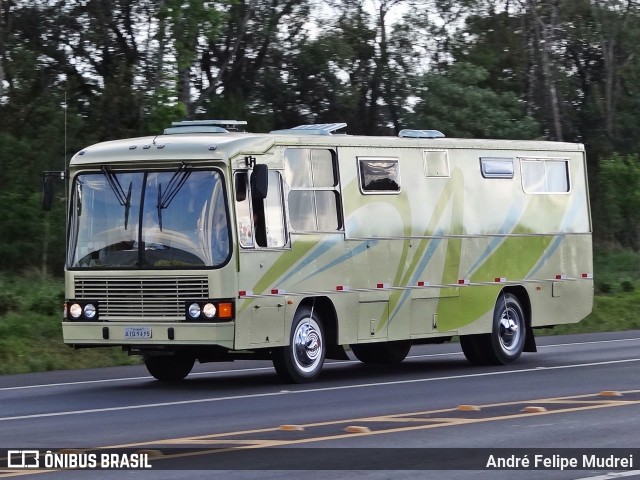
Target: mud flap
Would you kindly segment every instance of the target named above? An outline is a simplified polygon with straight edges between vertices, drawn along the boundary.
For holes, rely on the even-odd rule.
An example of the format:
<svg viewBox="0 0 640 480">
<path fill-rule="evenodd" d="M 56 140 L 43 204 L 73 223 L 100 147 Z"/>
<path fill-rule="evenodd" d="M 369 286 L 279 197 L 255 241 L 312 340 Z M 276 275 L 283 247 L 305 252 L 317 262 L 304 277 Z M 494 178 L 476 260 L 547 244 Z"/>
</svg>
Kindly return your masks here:
<svg viewBox="0 0 640 480">
<path fill-rule="evenodd" d="M 530 326 L 526 326 L 526 335 L 525 342 L 523 350 L 525 352 L 537 352 L 537 348 L 533 330 Z"/>
<path fill-rule="evenodd" d="M 326 353 L 325 358 L 337 360 L 350 360 L 343 346 L 339 345 L 333 345 L 331 346 L 327 346 L 327 350 Z"/>
</svg>

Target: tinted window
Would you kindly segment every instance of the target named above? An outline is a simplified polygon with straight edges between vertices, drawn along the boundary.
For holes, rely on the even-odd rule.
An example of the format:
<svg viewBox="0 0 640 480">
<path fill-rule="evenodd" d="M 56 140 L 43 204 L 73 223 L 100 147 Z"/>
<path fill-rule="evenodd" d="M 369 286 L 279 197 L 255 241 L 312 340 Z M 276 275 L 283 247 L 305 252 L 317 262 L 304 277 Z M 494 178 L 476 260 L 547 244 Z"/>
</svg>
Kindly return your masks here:
<svg viewBox="0 0 640 480">
<path fill-rule="evenodd" d="M 398 161 L 394 159 L 377 160 L 369 159 L 359 159 L 360 181 L 361 187 L 363 192 L 396 192 L 400 191 L 399 171 Z"/>
</svg>

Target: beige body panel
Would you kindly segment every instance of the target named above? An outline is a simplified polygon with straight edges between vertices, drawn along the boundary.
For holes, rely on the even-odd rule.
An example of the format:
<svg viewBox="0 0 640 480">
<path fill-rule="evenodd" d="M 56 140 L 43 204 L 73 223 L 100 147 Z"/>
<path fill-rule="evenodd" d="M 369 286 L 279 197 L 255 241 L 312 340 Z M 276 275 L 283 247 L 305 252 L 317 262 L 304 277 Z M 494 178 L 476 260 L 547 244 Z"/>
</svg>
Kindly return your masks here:
<svg viewBox="0 0 640 480">
<path fill-rule="evenodd" d="M 403 339 L 423 339 L 460 334 L 485 333 L 491 330 L 494 306 L 505 288 L 517 288 L 526 293 L 532 327 L 577 322 L 591 311 L 593 292 L 591 229 L 584 149 L 575 143 L 442 139 L 414 139 L 377 137 L 221 134 L 132 139 L 93 146 L 73 158 L 70 175 L 109 164 L 116 168 L 159 168 L 185 161 L 193 166 L 216 165 L 225 171 L 232 220 L 238 221 L 232 177 L 236 171 L 247 171 L 247 156 L 281 174 L 286 236 L 286 243 L 275 248 L 243 248 L 239 243 L 237 226 L 233 226 L 232 259 L 222 268 L 209 270 L 131 271 L 104 272 L 67 270 L 66 298 L 80 298 L 76 286 L 86 278 L 120 277 L 205 278 L 207 298 L 229 298 L 235 301 L 235 321 L 213 325 L 187 325 L 179 312 L 175 316 L 108 318 L 103 322 L 64 324 L 65 343 L 93 345 L 217 345 L 235 350 L 269 348 L 288 344 L 293 316 L 301 303 L 325 298 L 335 313 L 337 343 L 342 345 Z M 289 198 L 295 188 L 286 165 L 286 151 L 292 148 L 330 150 L 335 160 L 340 223 L 336 230 L 298 231 L 291 225 Z M 359 178 L 360 159 L 395 159 L 399 165 L 400 191 L 364 194 Z M 560 193 L 528 193 L 521 174 L 526 162 L 545 169 L 545 162 L 567 163 L 569 191 Z M 513 178 L 483 178 L 480 158 L 512 159 Z M 148 326 L 154 330 L 152 339 L 129 342 L 121 336 L 125 325 Z M 109 339 L 103 339 L 102 326 L 110 327 Z M 165 329 L 173 328 L 176 336 L 170 341 Z"/>
</svg>

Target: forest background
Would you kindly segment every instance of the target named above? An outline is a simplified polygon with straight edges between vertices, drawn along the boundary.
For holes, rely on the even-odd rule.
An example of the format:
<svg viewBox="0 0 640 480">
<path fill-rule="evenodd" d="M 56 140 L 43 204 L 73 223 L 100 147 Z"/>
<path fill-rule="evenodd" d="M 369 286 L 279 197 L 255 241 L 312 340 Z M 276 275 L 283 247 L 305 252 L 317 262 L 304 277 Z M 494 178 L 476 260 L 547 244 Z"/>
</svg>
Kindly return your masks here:
<svg viewBox="0 0 640 480">
<path fill-rule="evenodd" d="M 587 153 L 596 256 L 596 309 L 583 329 L 640 328 L 636 313 L 640 304 L 640 89 L 640 0 L 19 0 L 0 0 L 0 361 L 0 372 L 58 368 L 59 364 L 42 354 L 34 360 L 31 349 L 52 350 L 38 342 L 58 341 L 64 255 L 65 217 L 62 187 L 53 211 L 45 214 L 40 207 L 42 171 L 63 170 L 69 158 L 83 147 L 99 141 L 159 133 L 174 120 L 204 118 L 247 120 L 251 131 L 261 132 L 311 123 L 347 122 L 349 134 L 394 135 L 402 128 L 438 129 L 450 137 L 540 139 L 585 143 Z"/>
</svg>

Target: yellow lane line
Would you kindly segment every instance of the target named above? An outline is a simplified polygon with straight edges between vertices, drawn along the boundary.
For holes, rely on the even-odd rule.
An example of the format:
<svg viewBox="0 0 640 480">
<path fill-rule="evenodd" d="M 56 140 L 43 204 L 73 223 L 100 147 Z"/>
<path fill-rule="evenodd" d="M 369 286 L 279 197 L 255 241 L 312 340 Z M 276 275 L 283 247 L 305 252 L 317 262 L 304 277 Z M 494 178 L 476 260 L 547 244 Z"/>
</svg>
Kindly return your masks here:
<svg viewBox="0 0 640 480">
<path fill-rule="evenodd" d="M 279 430 L 277 426 L 268 428 L 236 431 L 205 435 L 144 442 L 140 442 L 103 447 L 101 448 L 129 448 L 148 445 L 158 445 L 168 441 L 176 443 L 182 440 L 186 443 L 190 440 L 207 439 L 275 432 Z M 440 413 L 458 412 L 456 408 L 429 410 L 391 415 L 373 416 L 311 423 L 300 425 L 306 429 L 316 427 L 365 422 L 383 421 L 387 418 L 392 417 L 396 418 L 413 417 L 420 415 L 436 415 Z M 583 407 L 578 407 L 571 409 L 553 410 L 537 414 L 524 413 L 493 417 L 486 417 L 482 419 L 473 419 L 477 421 L 493 421 L 537 415 L 569 412 L 616 406 L 624 406 L 638 404 L 640 401 L 620 400 L 603 400 L 593 405 L 589 404 Z M 557 401 L 599 397 L 598 393 L 578 395 L 506 402 L 479 405 L 484 411 L 477 414 L 486 413 L 486 408 L 547 403 Z M 640 390 L 621 391 L 622 395 L 640 393 Z M 374 431 L 366 434 L 376 434 Z M 435 416 L 432 420 L 438 420 Z M 361 434 L 349 434 L 352 436 Z M 455 418 L 456 422 L 461 419 Z M 432 426 L 422 428 L 432 428 Z"/>
<path fill-rule="evenodd" d="M 433 410 L 318 422 L 301 425 L 308 434 L 308 428 L 345 425 L 357 425 L 361 423 L 409 423 L 409 425 L 373 430 L 350 433 L 341 432 L 337 434 L 285 440 L 279 439 L 238 439 L 239 436 L 256 435 L 278 432 L 283 433 L 280 427 L 274 427 L 203 435 L 124 444 L 85 449 L 85 451 L 97 451 L 105 449 L 117 449 L 171 445 L 235 445 L 225 448 L 218 448 L 171 454 L 155 457 L 154 460 L 223 453 L 235 450 L 254 449 L 282 446 L 288 446 L 359 437 L 406 432 L 522 418 L 536 416 L 540 416 L 596 410 L 607 408 L 640 405 L 640 400 L 610 399 L 592 400 L 600 395 L 596 393 L 589 394 L 478 405 L 481 411 L 465 412 L 468 417 L 441 417 L 433 416 L 440 414 L 461 413 L 457 408 L 437 409 Z M 502 415 L 484 416 L 489 408 L 512 406 L 526 406 L 532 404 L 536 405 L 545 404 L 581 404 L 570 408 L 561 408 L 533 413 L 516 412 Z M 46 473 L 61 470 L 32 470 L 26 471 L 0 470 L 0 478 Z M 623 396 L 640 393 L 640 389 L 620 392 Z M 421 415 L 431 415 L 422 419 Z"/>
</svg>

